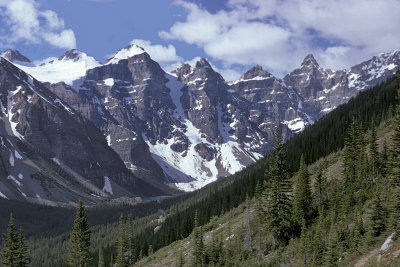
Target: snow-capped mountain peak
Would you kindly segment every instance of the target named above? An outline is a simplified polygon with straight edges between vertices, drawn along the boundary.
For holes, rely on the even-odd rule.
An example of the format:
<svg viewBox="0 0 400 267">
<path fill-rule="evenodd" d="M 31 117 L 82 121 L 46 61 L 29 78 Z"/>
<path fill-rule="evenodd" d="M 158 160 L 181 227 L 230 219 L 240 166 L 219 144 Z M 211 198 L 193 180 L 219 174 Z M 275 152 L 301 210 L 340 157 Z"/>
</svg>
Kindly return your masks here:
<svg viewBox="0 0 400 267">
<path fill-rule="evenodd" d="M 31 61 L 26 57 L 21 54 L 18 50 L 14 50 L 8 49 L 1 53 L 0 56 L 6 59 L 11 62 L 20 62 L 31 63 Z"/>
<path fill-rule="evenodd" d="M 45 59 L 39 62 L 32 63 L 24 56 L 17 51 L 13 51 L 11 52 L 8 50 L 2 53 L 3 54 L 14 60 L 9 60 L 15 65 L 41 82 L 48 82 L 53 83 L 64 82 L 69 85 L 73 85 L 74 82 L 85 75 L 87 70 L 102 65 L 96 59 L 86 54 L 75 49 L 64 52 L 64 55 L 58 58 L 53 57 Z M 25 57 L 25 61 L 21 62 Z"/>
<path fill-rule="evenodd" d="M 272 74 L 263 69 L 262 66 L 258 65 L 256 65 L 242 75 L 240 79 L 243 80 L 247 80 L 252 79 L 258 77 L 267 78 L 272 76 Z"/>
<path fill-rule="evenodd" d="M 146 52 L 145 51 L 142 47 L 141 47 L 135 44 L 131 44 L 131 45 L 119 50 L 116 54 L 107 61 L 106 65 L 111 64 L 117 64 L 120 60 L 127 59 L 136 55 L 138 55 Z"/>
</svg>

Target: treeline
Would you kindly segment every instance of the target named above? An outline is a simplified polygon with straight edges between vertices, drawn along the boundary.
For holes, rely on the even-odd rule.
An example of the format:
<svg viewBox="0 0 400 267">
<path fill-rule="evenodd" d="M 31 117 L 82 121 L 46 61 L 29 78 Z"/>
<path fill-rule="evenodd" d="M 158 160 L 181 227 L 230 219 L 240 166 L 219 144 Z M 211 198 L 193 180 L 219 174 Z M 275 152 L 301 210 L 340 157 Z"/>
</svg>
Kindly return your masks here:
<svg viewBox="0 0 400 267">
<path fill-rule="evenodd" d="M 286 143 L 288 154 L 288 161 L 291 173 L 297 171 L 299 166 L 300 155 L 303 154 L 307 164 L 311 164 L 317 160 L 343 148 L 344 145 L 347 128 L 351 123 L 354 118 L 360 123 L 364 129 L 370 129 L 372 118 L 374 118 L 375 124 L 378 125 L 383 121 L 395 115 L 396 105 L 398 104 L 396 98 L 398 89 L 400 85 L 399 73 L 396 75 L 387 79 L 387 81 L 369 89 L 359 93 L 356 97 L 351 99 L 348 103 L 341 105 L 320 119 L 313 125 L 307 128 L 301 133 L 296 135 Z"/>
<path fill-rule="evenodd" d="M 158 214 L 163 214 L 164 220 L 155 232 L 154 216 L 149 217 L 134 221 L 135 227 L 135 245 L 132 251 L 136 258 L 147 255 L 149 251 L 155 251 L 177 240 L 187 237 L 194 230 L 194 215 L 197 210 L 198 218 L 198 225 L 202 225 L 208 222 L 212 216 L 218 216 L 243 203 L 247 195 L 251 198 L 255 195 L 257 182 L 262 185 L 267 178 L 263 173 L 270 165 L 273 153 L 232 176 L 222 179 L 195 192 L 163 200 L 159 203 L 152 203 L 142 204 L 137 207 L 123 208 L 113 212 L 109 210 L 101 214 L 101 208 L 96 211 L 96 220 L 89 220 L 93 226 L 104 221 L 116 221 L 120 213 L 131 214 L 135 218 L 145 215 L 153 214 L 159 209 L 163 210 Z M 347 104 L 342 105 L 308 128 L 301 134 L 291 139 L 284 147 L 287 152 L 287 174 L 292 174 L 298 170 L 301 155 L 304 155 L 305 163 L 311 164 L 321 157 L 338 150 L 344 146 L 346 130 L 355 117 L 364 132 L 371 128 L 373 116 L 377 125 L 383 120 L 390 117 L 394 112 L 396 103 L 395 99 L 396 91 L 399 85 L 399 77 L 393 77 L 383 84 L 361 93 Z M 98 228 L 97 234 L 103 238 L 115 241 L 116 236 L 109 236 L 106 225 Z M 112 252 L 115 256 L 115 245 L 107 245 L 103 250 L 104 257 L 109 260 Z M 330 187 L 339 191 L 343 189 L 333 181 L 327 181 Z M 98 258 L 97 253 L 92 253 L 93 258 Z M 102 219 L 100 215 L 105 215 L 107 219 Z M 339 200 L 341 195 L 335 195 Z M 150 211 L 146 211 L 147 204 Z"/>
<path fill-rule="evenodd" d="M 292 174 L 299 170 L 300 158 L 304 154 L 305 163 L 310 164 L 327 155 L 344 147 L 347 127 L 355 120 L 360 123 L 362 131 L 366 131 L 371 128 L 373 119 L 376 126 L 386 119 L 392 117 L 398 104 L 396 100 L 397 88 L 399 88 L 399 76 L 394 76 L 383 83 L 366 91 L 362 92 L 348 103 L 340 106 L 298 135 L 289 140 L 284 146 L 287 153 L 287 173 Z M 149 244 L 156 250 L 180 239 L 187 237 L 192 231 L 194 227 L 194 213 L 198 211 L 199 225 L 207 223 L 212 216 L 218 216 L 242 203 L 247 196 L 254 197 L 257 180 L 262 184 L 265 179 L 264 172 L 268 166 L 273 152 L 263 159 L 249 166 L 238 173 L 209 185 L 195 192 L 178 197 L 179 201 L 174 203 L 167 211 L 168 216 L 159 231 L 155 233 L 154 228 L 150 227 L 137 235 L 138 254 L 140 250 L 147 251 Z M 177 198 L 173 198 L 162 202 L 173 201 Z"/>
<path fill-rule="evenodd" d="M 321 162 L 316 171 L 313 182 L 303 156 L 299 160 L 299 172 L 290 179 L 286 150 L 280 142 L 280 135 L 277 131 L 273 150 L 270 154 L 269 165 L 265 172 L 263 186 L 258 182 L 253 206 L 254 215 L 250 216 L 247 202 L 243 229 L 237 229 L 233 247 L 229 242 L 213 241 L 204 246 L 201 226 L 195 228 L 193 238 L 194 246 L 190 266 L 232 266 L 257 265 L 276 266 L 280 265 L 297 266 L 345 266 L 354 264 L 353 257 L 367 252 L 378 242 L 382 244 L 382 238 L 389 237 L 395 241 L 400 234 L 400 105 L 392 120 L 394 133 L 389 138 L 383 137 L 383 144 L 379 148 L 376 127 L 376 115 L 363 122 L 353 119 L 346 131 L 344 141 L 344 148 L 339 154 L 340 165 L 336 167 L 337 175 L 328 179 L 327 162 Z M 370 125 L 370 131 L 365 131 L 364 122 Z M 400 102 L 400 86 L 396 99 Z M 227 255 L 231 255 L 234 260 L 227 261 Z M 254 221 L 251 227 L 250 219 Z"/>
</svg>

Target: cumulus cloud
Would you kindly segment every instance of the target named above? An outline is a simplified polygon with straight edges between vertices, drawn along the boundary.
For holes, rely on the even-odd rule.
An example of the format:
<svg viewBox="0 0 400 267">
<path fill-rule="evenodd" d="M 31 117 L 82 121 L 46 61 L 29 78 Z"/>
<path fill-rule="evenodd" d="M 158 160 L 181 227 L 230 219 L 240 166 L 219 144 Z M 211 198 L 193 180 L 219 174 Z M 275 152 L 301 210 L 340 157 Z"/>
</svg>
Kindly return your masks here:
<svg viewBox="0 0 400 267">
<path fill-rule="evenodd" d="M 173 45 L 169 44 L 168 46 L 164 46 L 156 44 L 152 44 L 150 41 L 146 40 L 139 39 L 135 39 L 130 42 L 131 44 L 135 44 L 141 47 L 150 55 L 152 59 L 160 63 L 182 62 L 182 58 L 178 56 L 177 56 L 175 47 Z"/>
<path fill-rule="evenodd" d="M 43 42 L 46 42 L 58 48 L 69 49 L 76 48 L 76 40 L 74 32 L 70 29 L 65 29 L 64 21 L 53 11 L 49 10 L 39 10 L 39 4 L 34 0 L 0 0 L 0 15 L 3 21 L 9 30 L 6 35 L 0 36 L 1 40 L 5 43 L 11 44 L 20 41 L 24 41 L 31 44 L 39 44 Z"/>
<path fill-rule="evenodd" d="M 398 28 L 400 21 L 400 0 L 327 0 L 323 1 L 315 0 L 229 0 L 225 8 L 217 12 L 213 13 L 194 3 L 182 0 L 178 0 L 174 2 L 185 9 L 187 13 L 185 21 L 177 22 L 167 31 L 160 32 L 159 36 L 166 40 L 177 40 L 196 45 L 204 50 L 212 59 L 221 60 L 226 67 L 235 64 L 260 64 L 276 74 L 282 74 L 298 66 L 304 56 L 309 53 L 314 53 L 321 65 L 335 69 L 348 67 L 360 61 L 378 53 L 399 48 L 400 40 L 400 32 Z"/>
</svg>

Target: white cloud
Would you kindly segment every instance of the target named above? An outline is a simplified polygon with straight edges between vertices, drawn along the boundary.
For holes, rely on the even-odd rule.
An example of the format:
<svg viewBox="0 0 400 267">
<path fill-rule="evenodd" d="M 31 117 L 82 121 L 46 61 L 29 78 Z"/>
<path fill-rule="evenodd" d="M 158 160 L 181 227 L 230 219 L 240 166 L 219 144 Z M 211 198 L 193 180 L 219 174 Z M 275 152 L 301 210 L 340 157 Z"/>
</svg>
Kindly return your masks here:
<svg viewBox="0 0 400 267">
<path fill-rule="evenodd" d="M 236 64 L 260 64 L 276 74 L 282 74 L 298 66 L 305 55 L 313 52 L 323 67 L 340 68 L 348 67 L 381 52 L 389 51 L 400 47 L 400 32 L 397 27 L 400 23 L 400 0 L 324 0 L 232 0 L 228 1 L 226 9 L 211 13 L 195 3 L 181 0 L 176 0 L 176 4 L 184 8 L 187 12 L 186 20 L 182 22 L 176 22 L 168 31 L 160 32 L 159 36 L 166 40 L 179 40 L 196 45 L 204 50 L 212 59 L 221 60 L 226 67 Z"/>
<path fill-rule="evenodd" d="M 74 32 L 70 29 L 65 29 L 64 21 L 58 17 L 56 12 L 49 10 L 39 10 L 39 4 L 34 0 L 0 0 L 0 15 L 5 23 L 9 28 L 9 33 L 5 36 L 0 36 L 3 42 L 11 44 L 16 42 L 23 41 L 32 44 L 38 44 L 45 42 L 59 48 L 71 49 L 76 47 L 76 40 Z"/>
<path fill-rule="evenodd" d="M 158 45 L 154 44 L 154 46 L 150 41 L 138 39 L 135 39 L 130 42 L 131 44 L 135 44 L 143 48 L 151 57 L 151 58 L 159 63 L 164 63 L 179 62 L 183 61 L 181 57 L 177 56 L 175 47 L 174 46 L 170 44 L 167 46 Z"/>
</svg>

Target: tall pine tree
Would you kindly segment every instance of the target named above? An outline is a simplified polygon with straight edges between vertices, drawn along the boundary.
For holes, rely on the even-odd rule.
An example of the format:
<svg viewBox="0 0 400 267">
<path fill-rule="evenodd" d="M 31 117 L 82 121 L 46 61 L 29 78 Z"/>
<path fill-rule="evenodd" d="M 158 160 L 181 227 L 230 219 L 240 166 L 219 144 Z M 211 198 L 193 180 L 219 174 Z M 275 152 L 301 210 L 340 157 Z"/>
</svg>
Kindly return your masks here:
<svg viewBox="0 0 400 267">
<path fill-rule="evenodd" d="M 89 265 L 90 259 L 90 255 L 89 251 L 90 245 L 90 232 L 89 227 L 81 199 L 79 202 L 73 227 L 70 237 L 68 261 L 69 266 L 74 267 L 85 267 Z"/>
<path fill-rule="evenodd" d="M 125 225 L 124 218 L 123 214 L 121 214 L 119 219 L 118 230 L 117 245 L 116 243 L 117 252 L 116 263 L 116 267 L 124 267 L 128 266 L 126 238 L 125 229 Z"/>
<path fill-rule="evenodd" d="M 203 235 L 201 227 L 199 227 L 199 223 L 197 210 L 196 209 L 194 220 L 194 252 L 193 265 L 196 266 L 202 266 L 204 262 L 204 250 Z"/>
<path fill-rule="evenodd" d="M 266 224 L 267 231 L 272 234 L 272 244 L 277 247 L 277 246 L 286 245 L 290 239 L 291 233 L 290 231 L 291 227 L 291 196 L 290 196 L 292 187 L 289 179 L 288 170 L 285 147 L 282 143 L 279 127 L 277 127 L 274 140 L 274 148 L 271 159 L 269 163 L 269 166 L 265 173 L 267 183 L 266 184 L 266 218 L 267 223 Z"/>
<path fill-rule="evenodd" d="M 21 267 L 27 267 L 29 263 L 30 260 L 28 256 L 28 249 L 25 243 L 25 238 L 24 231 L 22 227 L 20 227 L 19 230 L 17 239 L 16 258 L 16 265 L 14 266 Z"/>
<path fill-rule="evenodd" d="M 11 212 L 10 216 L 7 233 L 4 237 L 3 242 L 4 247 L 3 251 L 2 256 L 3 261 L 2 262 L 4 267 L 12 267 L 16 266 L 17 258 L 17 245 L 18 239 L 16 235 L 15 230 L 14 221 L 12 213 Z"/>
<path fill-rule="evenodd" d="M 312 196 L 310 184 L 310 179 L 307 166 L 304 159 L 302 154 L 300 161 L 300 167 L 297 181 L 293 199 L 293 216 L 294 222 L 299 226 L 303 225 L 302 224 L 303 219 L 307 226 L 311 220 L 312 210 Z"/>
</svg>

